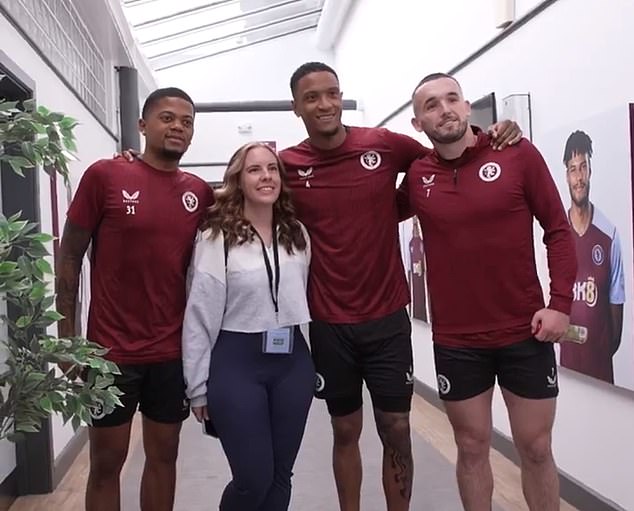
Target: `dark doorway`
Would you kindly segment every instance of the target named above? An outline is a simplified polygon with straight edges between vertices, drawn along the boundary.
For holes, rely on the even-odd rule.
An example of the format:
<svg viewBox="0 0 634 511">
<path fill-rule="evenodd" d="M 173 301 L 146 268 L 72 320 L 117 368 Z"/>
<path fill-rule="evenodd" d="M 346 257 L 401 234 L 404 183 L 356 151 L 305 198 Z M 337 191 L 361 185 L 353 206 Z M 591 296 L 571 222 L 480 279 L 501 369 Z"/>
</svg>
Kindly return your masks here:
<svg viewBox="0 0 634 511">
<path fill-rule="evenodd" d="M 50 420 L 45 420 L 40 432 L 26 435 L 26 439 L 16 444 L 16 467 L 10 478 L 14 478 L 6 487 L 13 487 L 13 491 L 18 495 L 47 493 L 53 490 L 53 469 L 52 432 Z M 20 212 L 23 219 L 40 224 L 40 213 L 39 172 L 33 171 L 25 172 L 25 177 L 18 176 L 8 165 L 2 164 L 0 168 L 0 191 L 3 215 L 8 216 Z M 0 75 L 5 75 L 0 84 L 0 96 L 10 101 L 21 101 L 34 98 L 34 84 L 8 56 L 0 51 Z M 7 315 L 15 320 L 19 313 L 9 304 L 7 308 Z"/>
</svg>

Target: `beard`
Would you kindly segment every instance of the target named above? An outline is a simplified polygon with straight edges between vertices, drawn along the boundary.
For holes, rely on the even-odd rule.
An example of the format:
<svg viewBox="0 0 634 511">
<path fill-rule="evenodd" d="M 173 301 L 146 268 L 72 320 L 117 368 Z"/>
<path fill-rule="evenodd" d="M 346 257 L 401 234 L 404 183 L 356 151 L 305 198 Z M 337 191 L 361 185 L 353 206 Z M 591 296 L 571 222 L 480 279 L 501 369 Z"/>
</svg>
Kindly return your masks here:
<svg viewBox="0 0 634 511">
<path fill-rule="evenodd" d="M 450 144 L 456 142 L 462 138 L 465 134 L 468 128 L 469 128 L 469 124 L 467 120 L 463 120 L 465 121 L 460 122 L 456 128 L 450 132 L 446 132 L 442 133 L 438 130 L 433 130 L 428 133 L 427 134 L 431 141 L 441 144 Z"/>
<path fill-rule="evenodd" d="M 160 153 L 163 158 L 168 161 L 174 161 L 179 162 L 183 155 L 184 155 L 184 151 L 180 151 L 164 148 L 162 148 Z"/>
<path fill-rule="evenodd" d="M 590 188 L 589 183 L 586 187 L 582 196 L 577 196 L 571 191 L 570 195 L 572 203 L 579 209 L 586 209 L 589 205 L 589 196 Z"/>
</svg>

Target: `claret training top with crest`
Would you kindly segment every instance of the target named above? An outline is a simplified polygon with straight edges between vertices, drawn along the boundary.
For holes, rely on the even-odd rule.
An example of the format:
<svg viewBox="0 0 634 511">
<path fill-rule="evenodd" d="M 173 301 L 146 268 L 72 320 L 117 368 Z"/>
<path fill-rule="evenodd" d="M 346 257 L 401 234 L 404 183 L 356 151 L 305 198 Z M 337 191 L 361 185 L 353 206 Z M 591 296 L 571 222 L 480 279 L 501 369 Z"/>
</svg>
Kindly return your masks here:
<svg viewBox="0 0 634 511">
<path fill-rule="evenodd" d="M 549 308 L 570 315 L 573 287 L 577 265 L 571 231 L 558 191 L 547 166 L 538 150 L 526 139 L 499 152 L 490 147 L 490 136 L 480 131 L 475 145 L 466 149 L 460 158 L 450 161 L 444 160 L 435 152 L 416 161 L 408 172 L 408 185 L 412 206 L 419 218 L 424 238 L 434 342 L 450 346 L 501 346 L 527 339 L 531 336 L 531 321 L 535 312 L 544 307 L 543 293 L 537 273 L 534 254 L 533 223 L 535 217 L 543 227 L 551 282 Z"/>
<path fill-rule="evenodd" d="M 347 135 L 343 144 L 332 150 L 323 150 L 313 147 L 307 139 L 296 146 L 281 151 L 280 155 L 285 165 L 298 217 L 307 228 L 312 240 L 312 259 L 309 280 L 309 301 L 313 319 L 334 323 L 358 323 L 383 317 L 405 306 L 409 301 L 409 293 L 400 253 L 398 232 L 399 208 L 397 202 L 396 183 L 398 172 L 405 172 L 414 160 L 429 151 L 412 138 L 381 128 L 346 127 Z"/>
<path fill-rule="evenodd" d="M 68 221 L 93 233 L 91 253 L 91 298 L 87 338 L 111 349 L 106 357 L 117 363 L 132 364 L 169 361 L 180 357 L 182 324 L 185 308 L 186 276 L 198 227 L 206 209 L 213 202 L 213 192 L 207 183 L 194 175 L 181 171 L 161 171 L 139 160 L 130 163 L 123 159 L 96 161 L 83 175 L 68 212 Z"/>
</svg>

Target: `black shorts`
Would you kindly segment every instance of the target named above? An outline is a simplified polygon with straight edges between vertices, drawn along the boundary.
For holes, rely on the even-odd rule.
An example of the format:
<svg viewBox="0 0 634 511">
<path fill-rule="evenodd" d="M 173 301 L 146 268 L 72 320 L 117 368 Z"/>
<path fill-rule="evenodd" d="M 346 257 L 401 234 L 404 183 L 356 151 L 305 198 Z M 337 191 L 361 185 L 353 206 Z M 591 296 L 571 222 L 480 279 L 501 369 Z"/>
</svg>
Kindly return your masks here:
<svg viewBox="0 0 634 511">
<path fill-rule="evenodd" d="M 403 309 L 382 318 L 356 324 L 334 324 L 314 320 L 310 325 L 310 341 L 312 354 L 317 373 L 316 397 L 326 400 L 330 414 L 334 416 L 348 415 L 362 407 L 362 382 L 366 383 L 375 408 L 387 412 L 409 412 L 413 390 L 413 362 L 411 340 L 411 326 L 407 310 Z"/>
<path fill-rule="evenodd" d="M 495 384 L 496 376 L 500 386 L 521 397 L 532 399 L 555 398 L 558 394 L 558 383 L 557 368 L 553 344 L 530 338 L 530 339 L 499 348 L 451 348 L 434 343 L 434 354 L 439 396 L 442 400 L 457 401 L 474 397 L 491 388 Z"/>
<path fill-rule="evenodd" d="M 171 361 L 146 364 L 118 365 L 122 374 L 115 376 L 114 386 L 118 387 L 123 393 L 120 397 L 123 406 L 115 408 L 113 412 L 107 415 L 103 415 L 93 412 L 93 427 L 107 427 L 118 426 L 131 421 L 138 408 L 146 417 L 154 421 L 167 424 L 178 423 L 186 419 L 189 414 L 189 403 L 186 397 L 181 359 Z"/>
</svg>

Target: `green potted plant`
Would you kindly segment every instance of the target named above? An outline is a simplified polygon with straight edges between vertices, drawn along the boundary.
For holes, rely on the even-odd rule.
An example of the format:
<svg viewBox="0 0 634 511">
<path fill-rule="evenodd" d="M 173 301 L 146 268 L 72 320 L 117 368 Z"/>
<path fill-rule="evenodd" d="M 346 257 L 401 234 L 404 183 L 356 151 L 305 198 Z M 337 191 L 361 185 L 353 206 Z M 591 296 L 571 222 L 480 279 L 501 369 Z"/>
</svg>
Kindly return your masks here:
<svg viewBox="0 0 634 511">
<path fill-rule="evenodd" d="M 46 247 L 54 238 L 39 231 L 38 225 L 22 219 L 18 213 L 8 218 L 0 213 L 0 297 L 14 313 L 1 315 L 0 350 L 7 358 L 0 366 L 0 438 L 18 439 L 21 433 L 38 431 L 43 419 L 52 413 L 58 413 L 76 429 L 82 422 L 90 424 L 93 413 L 108 413 L 121 404 L 119 400 L 120 391 L 112 386 L 114 374 L 118 374 L 117 366 L 103 358 L 106 349 L 81 337 L 59 339 L 46 331 L 63 317 L 54 310 L 53 274 Z M 36 171 L 39 166 L 50 172 L 58 172 L 68 184 L 68 160 L 76 149 L 73 131 L 78 123 L 73 119 L 27 100 L 20 105 L 0 98 L 0 162 L 7 164 L 19 175 L 24 176 L 24 170 Z M 64 374 L 57 368 L 59 362 L 71 367 Z M 71 377 L 81 371 L 85 379 Z"/>
</svg>

